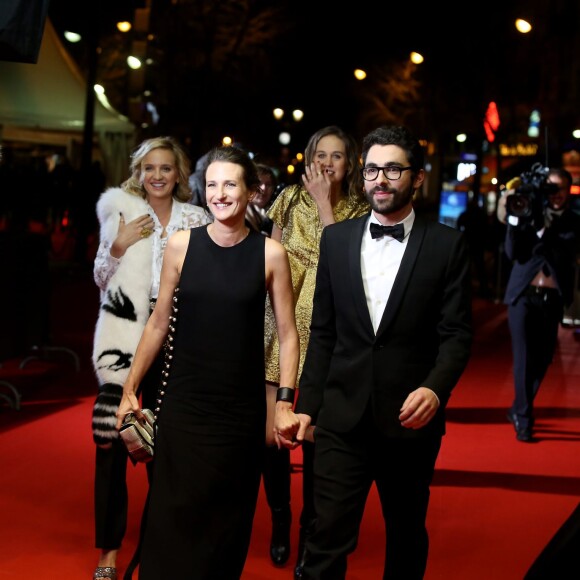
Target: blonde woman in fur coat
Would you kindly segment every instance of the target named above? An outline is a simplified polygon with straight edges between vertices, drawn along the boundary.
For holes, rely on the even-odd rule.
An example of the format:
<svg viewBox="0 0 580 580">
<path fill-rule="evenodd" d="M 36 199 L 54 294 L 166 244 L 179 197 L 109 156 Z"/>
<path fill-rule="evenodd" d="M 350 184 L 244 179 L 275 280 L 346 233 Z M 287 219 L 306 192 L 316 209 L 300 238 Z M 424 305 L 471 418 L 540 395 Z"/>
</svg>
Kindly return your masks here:
<svg viewBox="0 0 580 580">
<path fill-rule="evenodd" d="M 100 228 L 100 242 L 94 265 L 94 279 L 101 291 L 99 314 L 94 337 L 93 362 L 99 385 L 92 418 L 93 438 L 96 444 L 95 497 L 95 543 L 101 554 L 93 575 L 94 579 L 117 580 L 116 558 L 124 537 L 127 521 L 127 490 L 126 479 L 127 453 L 115 427 L 117 410 L 133 356 L 158 294 L 163 253 L 168 239 L 173 233 L 210 223 L 209 215 L 201 208 L 190 204 L 191 193 L 188 183 L 190 165 L 186 153 L 172 137 L 156 137 L 142 142 L 132 154 L 130 168 L 131 176 L 121 186 L 107 189 L 96 204 Z M 143 408 L 153 408 L 161 375 L 161 356 L 141 383 L 140 390 Z"/>
</svg>

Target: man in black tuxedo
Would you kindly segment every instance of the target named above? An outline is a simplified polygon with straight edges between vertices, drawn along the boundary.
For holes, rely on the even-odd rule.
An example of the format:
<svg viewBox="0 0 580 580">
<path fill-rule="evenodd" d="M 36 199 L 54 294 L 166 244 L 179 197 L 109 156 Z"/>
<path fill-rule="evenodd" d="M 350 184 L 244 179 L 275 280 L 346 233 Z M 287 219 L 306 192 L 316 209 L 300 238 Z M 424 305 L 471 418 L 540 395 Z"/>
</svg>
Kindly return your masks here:
<svg viewBox="0 0 580 580">
<path fill-rule="evenodd" d="M 533 404 L 541 383 L 552 361 L 557 344 L 558 331 L 565 307 L 570 305 L 574 300 L 575 267 L 580 241 L 580 217 L 568 207 L 569 196 L 572 180 L 570 173 L 563 169 L 553 168 L 548 170 L 543 184 L 540 175 L 535 181 L 531 179 L 532 188 L 526 182 L 499 201 L 497 214 L 499 219 L 507 223 L 505 250 L 507 256 L 513 263 L 503 302 L 508 305 L 508 319 L 512 342 L 515 397 L 506 417 L 514 426 L 517 440 L 532 443 L 534 422 Z M 517 195 L 524 203 L 511 201 L 510 195 Z"/>
<path fill-rule="evenodd" d="M 387 536 L 384 578 L 411 580 L 423 579 L 427 561 L 428 541 L 426 522 L 431 480 L 445 427 L 444 408 L 468 361 L 472 342 L 469 250 L 461 232 L 415 214 L 411 199 L 424 182 L 424 152 L 418 140 L 404 127 L 390 126 L 377 128 L 364 138 L 362 154 L 366 196 L 373 210 L 369 215 L 327 226 L 322 233 L 310 338 L 296 408 L 301 423 L 296 440 L 302 441 L 309 425 L 315 425 L 314 493 L 317 518 L 314 534 L 308 542 L 304 579 L 345 579 L 348 554 L 354 551 L 368 493 L 374 480 L 380 497 Z"/>
</svg>

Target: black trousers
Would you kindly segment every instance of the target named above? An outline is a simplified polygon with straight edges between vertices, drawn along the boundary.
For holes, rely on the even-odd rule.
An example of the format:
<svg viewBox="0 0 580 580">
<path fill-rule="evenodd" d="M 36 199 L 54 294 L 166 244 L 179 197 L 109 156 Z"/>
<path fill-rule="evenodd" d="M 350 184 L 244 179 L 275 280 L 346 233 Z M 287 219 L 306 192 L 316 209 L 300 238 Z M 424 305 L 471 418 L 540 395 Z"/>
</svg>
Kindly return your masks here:
<svg viewBox="0 0 580 580">
<path fill-rule="evenodd" d="M 512 343 L 514 384 L 515 394 L 511 410 L 517 416 L 519 425 L 525 429 L 533 427 L 533 404 L 541 383 L 553 358 L 557 344 L 558 330 L 563 314 L 563 302 L 557 289 L 539 290 L 531 286 L 529 291 L 508 308 L 508 320 Z"/>
<path fill-rule="evenodd" d="M 290 507 L 291 495 L 291 478 L 290 451 L 284 448 L 270 447 L 266 451 L 263 475 L 264 487 L 268 504 L 271 510 L 283 510 Z M 313 525 L 315 518 L 313 491 L 313 468 L 314 448 L 312 443 L 304 442 L 302 446 L 303 459 L 302 496 L 303 504 L 299 521 L 302 528 L 310 529 Z"/>
<path fill-rule="evenodd" d="M 314 505 L 316 513 L 316 522 L 313 535 L 306 541 L 307 558 L 303 578 L 311 580 L 340 580 L 346 578 L 347 556 L 355 550 L 366 501 L 372 484 L 376 483 L 386 528 L 384 580 L 419 580 L 424 577 L 428 552 L 428 536 L 425 524 L 435 463 L 441 444 L 441 436 L 407 439 L 395 439 L 384 436 L 374 425 L 369 412 L 359 426 L 350 433 L 335 433 L 317 427 L 315 434 L 314 475 Z"/>
<path fill-rule="evenodd" d="M 128 455 L 123 443 L 118 437 L 109 449 L 96 448 L 96 457 L 94 491 L 95 527 L 95 548 L 106 550 L 120 549 L 126 530 L 127 524 L 128 494 L 126 478 Z M 162 350 L 145 376 L 140 386 L 140 392 L 142 407 L 153 409 L 156 405 L 157 394 L 160 383 L 164 354 Z M 152 471 L 153 461 L 146 464 L 148 480 L 150 481 Z"/>
<path fill-rule="evenodd" d="M 264 488 L 268 504 L 271 510 L 284 510 L 290 507 L 291 492 L 290 491 L 290 451 L 285 448 L 278 449 L 275 445 L 266 449 L 263 473 Z"/>
</svg>

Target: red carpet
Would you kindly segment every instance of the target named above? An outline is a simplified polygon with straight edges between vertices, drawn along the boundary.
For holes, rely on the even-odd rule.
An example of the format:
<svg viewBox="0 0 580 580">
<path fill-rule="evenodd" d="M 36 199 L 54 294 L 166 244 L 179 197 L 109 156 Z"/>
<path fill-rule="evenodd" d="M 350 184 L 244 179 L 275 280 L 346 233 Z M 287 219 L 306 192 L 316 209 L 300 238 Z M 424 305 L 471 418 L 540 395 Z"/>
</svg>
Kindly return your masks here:
<svg viewBox="0 0 580 580">
<path fill-rule="evenodd" d="M 559 351 L 537 398 L 537 443 L 518 443 L 504 414 L 512 399 L 511 353 L 504 306 L 478 300 L 474 304 L 476 339 L 472 359 L 450 402 L 448 428 L 437 466 L 428 520 L 431 548 L 426 580 L 519 580 L 580 502 L 580 462 L 578 458 L 580 435 L 580 346 L 570 329 L 560 329 Z M 14 411 L 0 399 L 0 578 L 24 580 L 35 578 L 90 579 L 98 557 L 93 545 L 93 516 L 92 493 L 94 449 L 90 429 L 90 416 L 95 384 L 89 360 L 92 332 L 96 315 L 97 292 L 88 273 L 55 272 L 51 329 L 53 344 L 73 348 L 81 358 L 81 370 L 77 373 L 65 353 L 52 362 L 32 361 L 31 367 L 51 369 L 36 379 L 12 378 L 23 392 L 21 411 Z M 275 569 L 268 560 L 270 520 L 263 492 L 260 497 L 250 552 L 242 579 L 247 580 L 291 579 L 295 559 L 301 498 L 301 476 L 299 470 L 293 474 L 293 557 L 283 569 Z M 381 579 L 384 531 L 377 497 L 373 489 L 366 510 L 357 551 L 350 557 L 348 578 L 354 580 Z M 118 563 L 121 574 L 135 545 L 145 489 L 144 466 L 129 467 L 130 519 L 126 542 Z M 300 451 L 293 453 L 293 462 L 300 464 Z M 6 377 L 6 366 L 0 370 L 0 380 Z M 578 569 L 568 577 L 580 577 Z"/>
</svg>

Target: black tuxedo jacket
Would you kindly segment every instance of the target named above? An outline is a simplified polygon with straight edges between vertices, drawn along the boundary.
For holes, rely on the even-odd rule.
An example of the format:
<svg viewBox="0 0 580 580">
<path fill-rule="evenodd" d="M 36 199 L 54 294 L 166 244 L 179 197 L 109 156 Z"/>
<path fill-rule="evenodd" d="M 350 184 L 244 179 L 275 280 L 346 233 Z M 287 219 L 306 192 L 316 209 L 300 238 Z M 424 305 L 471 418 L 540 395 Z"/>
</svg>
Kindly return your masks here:
<svg viewBox="0 0 580 580">
<path fill-rule="evenodd" d="M 505 251 L 507 256 L 513 263 L 504 298 L 504 304 L 514 304 L 525 291 L 535 276 L 542 268 L 546 268 L 555 279 L 563 300 L 564 305 L 568 306 L 573 302 L 574 296 L 575 272 L 576 258 L 580 250 L 580 217 L 570 209 L 565 209 L 561 216 L 554 216 L 551 226 L 547 227 L 542 237 L 538 238 L 535 227 L 530 223 L 524 223 L 517 226 L 508 225 L 506 232 L 505 245 Z"/>
<path fill-rule="evenodd" d="M 360 420 L 370 401 L 377 425 L 388 435 L 403 437 L 420 437 L 434 432 L 441 434 L 445 431 L 444 408 L 468 361 L 472 342 L 470 262 L 463 234 L 447 226 L 416 216 L 398 273 L 376 336 L 370 319 L 361 272 L 361 245 L 369 215 L 327 226 L 322 233 L 309 343 L 301 379 L 296 412 L 310 414 L 313 425 L 339 432 L 350 431 Z M 434 419 L 424 428 L 417 430 L 402 428 L 398 416 L 402 405 L 409 393 L 421 386 L 431 388 L 440 399 L 441 405 Z"/>
</svg>

